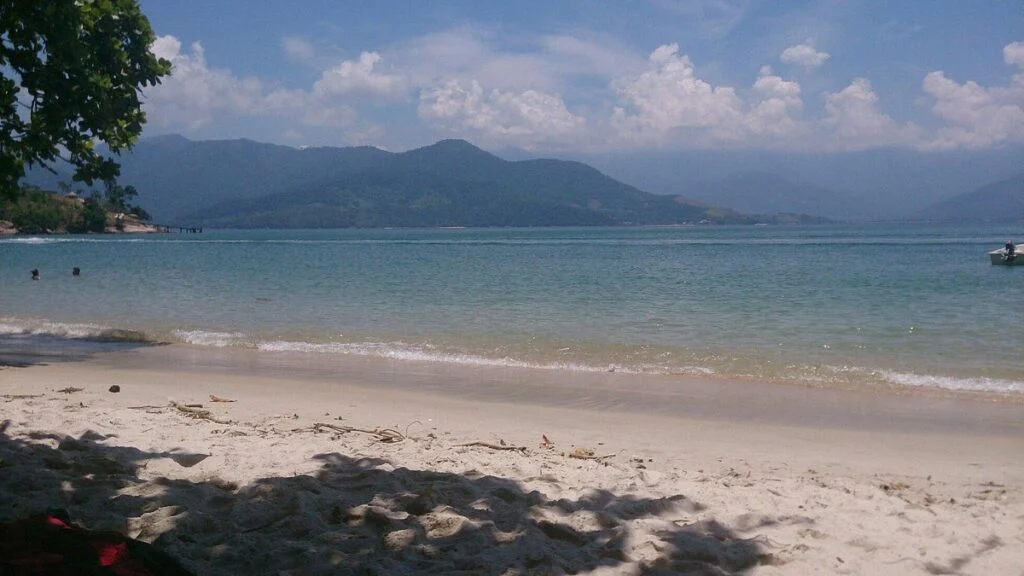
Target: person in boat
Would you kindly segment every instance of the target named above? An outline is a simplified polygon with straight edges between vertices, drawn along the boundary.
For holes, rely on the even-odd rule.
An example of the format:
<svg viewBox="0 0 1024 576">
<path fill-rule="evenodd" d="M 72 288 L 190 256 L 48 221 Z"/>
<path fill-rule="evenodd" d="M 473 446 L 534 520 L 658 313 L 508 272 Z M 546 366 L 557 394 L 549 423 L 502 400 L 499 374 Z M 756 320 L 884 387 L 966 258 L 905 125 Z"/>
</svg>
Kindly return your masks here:
<svg viewBox="0 0 1024 576">
<path fill-rule="evenodd" d="M 1008 240 L 1004 247 L 1003 261 L 1010 262 L 1014 261 L 1017 255 L 1015 249 L 1015 245 L 1011 238 L 1011 240 Z"/>
</svg>

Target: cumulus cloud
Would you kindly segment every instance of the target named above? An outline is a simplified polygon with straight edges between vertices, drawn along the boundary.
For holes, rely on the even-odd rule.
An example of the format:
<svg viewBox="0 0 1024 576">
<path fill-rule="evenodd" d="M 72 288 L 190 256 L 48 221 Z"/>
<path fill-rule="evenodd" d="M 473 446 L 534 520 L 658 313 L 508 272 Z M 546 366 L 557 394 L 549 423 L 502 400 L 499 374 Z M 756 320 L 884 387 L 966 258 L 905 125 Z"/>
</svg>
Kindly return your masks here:
<svg viewBox="0 0 1024 576">
<path fill-rule="evenodd" d="M 1004 61 L 1008 64 L 1018 66 L 1019 72 L 1013 76 L 1010 85 L 1006 87 L 984 87 L 973 81 L 967 81 L 961 84 L 949 78 L 941 71 L 932 72 L 926 75 L 922 83 L 922 91 L 935 100 L 930 111 L 945 123 L 932 138 L 922 143 L 921 148 L 929 149 L 984 148 L 1008 142 L 1024 142 L 1024 43 L 1014 42 L 1005 46 L 1003 50 Z"/>
<path fill-rule="evenodd" d="M 687 56 L 679 54 L 677 44 L 660 46 L 650 55 L 647 71 L 614 82 L 621 106 L 615 107 L 609 123 L 625 141 L 633 144 L 731 146 L 741 144 L 779 146 L 807 133 L 807 127 L 800 118 L 803 108 L 800 85 L 774 74 L 768 66 L 763 67 L 752 87 L 749 99 L 745 100 L 731 87 L 713 85 L 697 76 L 693 63 Z"/>
<path fill-rule="evenodd" d="M 868 79 L 858 77 L 849 86 L 838 92 L 826 94 L 825 100 L 826 114 L 823 125 L 832 137 L 826 147 L 842 150 L 855 150 L 878 146 L 907 145 L 915 139 L 916 128 L 911 124 L 901 125 L 878 109 L 878 99 Z"/>
<path fill-rule="evenodd" d="M 150 49 L 154 54 L 171 62 L 172 68 L 170 76 L 163 79 L 160 85 L 147 89 L 145 96 L 145 108 L 148 120 L 158 125 L 166 126 L 172 123 L 182 123 L 195 130 L 207 123 L 217 114 L 242 114 L 253 113 L 261 108 L 263 87 L 257 78 L 237 78 L 228 71 L 210 68 L 207 64 L 203 47 L 199 42 L 193 43 L 190 52 L 183 52 L 181 42 L 173 36 L 161 36 L 155 42 Z"/>
<path fill-rule="evenodd" d="M 539 143 L 556 144 L 577 138 L 585 125 L 585 120 L 569 111 L 560 96 L 532 90 L 519 92 L 503 91 L 493 89 L 486 93 L 479 82 L 473 81 L 466 84 L 459 80 L 451 80 L 440 86 L 423 90 L 420 97 L 419 116 L 453 132 L 475 135 L 491 142 L 511 143 L 530 148 Z"/>
<path fill-rule="evenodd" d="M 322 73 L 321 78 L 313 85 L 313 94 L 318 98 L 327 98 L 340 95 L 364 95 L 388 97 L 399 96 L 405 94 L 405 82 L 403 76 L 383 73 L 375 69 L 382 60 L 381 55 L 375 52 L 363 52 L 357 61 L 343 61 L 335 67 Z"/>
<path fill-rule="evenodd" d="M 800 85 L 796 82 L 786 80 L 774 74 L 770 67 L 764 66 L 761 71 L 752 88 L 761 101 L 754 103 L 747 116 L 745 124 L 751 134 L 771 136 L 778 143 L 783 143 L 793 138 L 807 133 L 807 127 L 799 118 L 803 108 Z"/>
<path fill-rule="evenodd" d="M 808 70 L 814 69 L 820 67 L 829 59 L 830 55 L 825 52 L 816 50 L 813 45 L 813 41 L 809 39 L 802 44 L 791 46 L 785 49 L 780 56 L 781 61 L 788 64 L 798 65 Z"/>
<path fill-rule="evenodd" d="M 365 121 L 350 103 L 334 97 L 349 91 L 389 91 L 391 79 L 373 74 L 378 59 L 372 55 L 354 63 L 344 62 L 336 68 L 325 72 L 319 83 L 310 90 L 296 89 L 266 85 L 258 79 L 237 77 L 227 70 L 215 69 L 208 65 L 202 45 L 194 42 L 190 51 L 183 51 L 181 42 L 173 36 L 160 36 L 150 49 L 157 56 L 172 62 L 172 72 L 160 85 L 147 89 L 143 105 L 149 122 L 158 126 L 183 126 L 189 130 L 195 131 L 218 119 L 245 117 L 276 118 L 302 126 L 341 129 L 337 136 L 346 142 L 356 144 L 381 135 L 381 130 Z"/>
<path fill-rule="evenodd" d="M 764 65 L 749 85 L 720 85 L 701 77 L 694 62 L 674 44 L 662 45 L 645 57 L 612 39 L 568 33 L 514 39 L 514 51 L 497 33 L 466 27 L 416 38 L 325 66 L 314 83 L 294 88 L 212 67 L 200 42 L 187 47 L 174 36 L 160 36 L 152 46 L 154 54 L 172 61 L 172 73 L 161 85 L 145 90 L 145 108 L 152 124 L 198 129 L 222 118 L 271 117 L 281 121 L 280 131 L 298 139 L 296 129 L 314 139 L 320 129 L 336 129 L 339 140 L 380 144 L 384 130 L 367 122 L 367 114 L 384 105 L 406 106 L 403 113 L 411 113 L 412 102 L 424 127 L 460 134 L 484 145 L 535 148 L 620 149 L 662 147 L 755 147 L 851 150 L 882 146 L 901 146 L 925 149 L 979 148 L 1024 141 L 1024 42 L 1011 42 L 1002 49 L 1002 59 L 1016 71 L 1008 85 L 984 86 L 969 80 L 961 82 L 938 70 L 925 76 L 920 86 L 936 123 L 918 125 L 895 120 L 883 112 L 878 95 L 867 78 L 856 78 L 843 89 L 823 94 L 824 113 L 809 117 L 802 85 Z M 782 51 L 780 61 L 810 69 L 819 67 L 830 57 L 807 41 Z M 312 64 L 318 57 L 309 41 L 299 37 L 282 39 L 282 49 L 292 57 Z"/>
<path fill-rule="evenodd" d="M 662 45 L 650 55 L 648 69 L 638 75 L 621 79 L 613 83 L 619 98 L 625 105 L 614 108 L 611 123 L 623 136 L 632 141 L 654 143 L 661 142 L 675 130 L 682 128 L 706 131 L 715 140 L 736 138 L 734 129 L 742 115 L 742 102 L 732 87 L 716 87 L 696 77 L 695 69 L 688 56 L 678 54 L 678 44 Z"/>
</svg>

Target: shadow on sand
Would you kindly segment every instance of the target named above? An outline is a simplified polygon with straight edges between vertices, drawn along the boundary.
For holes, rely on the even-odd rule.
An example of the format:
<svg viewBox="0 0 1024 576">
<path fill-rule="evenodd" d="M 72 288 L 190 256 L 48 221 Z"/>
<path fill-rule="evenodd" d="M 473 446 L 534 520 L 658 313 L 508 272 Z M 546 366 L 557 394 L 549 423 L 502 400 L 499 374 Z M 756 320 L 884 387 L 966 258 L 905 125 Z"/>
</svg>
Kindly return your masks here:
<svg viewBox="0 0 1024 576">
<path fill-rule="evenodd" d="M 28 333 L 0 334 L 0 368 L 22 368 L 59 363 L 77 362 L 86 360 L 98 354 L 144 347 L 163 345 L 159 343 L 146 341 L 139 334 L 131 331 L 111 330 L 104 335 L 80 338 Z"/>
<path fill-rule="evenodd" d="M 550 499 L 538 491 L 526 491 L 515 480 L 468 471 L 460 474 L 398 468 L 381 459 L 356 459 L 337 453 L 317 455 L 321 463 L 317 474 L 262 478 L 242 488 L 212 477 L 204 481 L 144 479 L 139 474 L 153 458 L 171 458 L 183 466 L 193 466 L 203 455 L 151 452 L 118 444 L 116 437 L 87 433 L 76 439 L 57 433 L 14 434 L 9 420 L 0 427 L 0 522 L 55 508 L 66 510 L 73 522 L 90 529 L 114 530 L 151 543 L 175 557 L 198 574 L 570 574 L 604 567 L 608 574 L 740 574 L 772 559 L 757 538 L 743 539 L 713 520 L 695 521 L 703 506 L 682 495 L 656 499 L 637 498 L 594 488 L 578 499 Z"/>
</svg>

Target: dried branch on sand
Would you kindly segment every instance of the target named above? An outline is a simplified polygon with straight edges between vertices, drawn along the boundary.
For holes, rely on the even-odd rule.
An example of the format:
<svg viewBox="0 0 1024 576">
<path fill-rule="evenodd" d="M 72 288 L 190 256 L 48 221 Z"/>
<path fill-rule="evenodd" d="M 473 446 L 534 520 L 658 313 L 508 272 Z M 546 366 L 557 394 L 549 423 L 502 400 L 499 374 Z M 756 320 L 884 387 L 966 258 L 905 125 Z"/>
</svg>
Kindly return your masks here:
<svg viewBox="0 0 1024 576">
<path fill-rule="evenodd" d="M 221 424 L 232 424 L 232 422 L 228 420 L 222 420 L 212 416 L 209 410 L 202 409 L 187 405 L 180 404 L 172 401 L 170 405 L 185 414 L 193 418 L 202 419 Z"/>
<path fill-rule="evenodd" d="M 525 453 L 527 451 L 527 447 L 523 446 L 499 445 L 485 442 L 476 441 L 462 444 L 456 444 L 455 447 L 466 447 L 479 446 L 489 448 L 494 450 L 513 451 L 520 451 Z"/>
<path fill-rule="evenodd" d="M 594 451 L 588 448 L 580 447 L 576 447 L 573 451 L 568 454 L 568 457 L 576 459 L 602 461 L 616 456 L 616 454 L 599 455 L 595 455 Z"/>
<path fill-rule="evenodd" d="M 405 440 L 406 436 L 396 430 L 388 428 L 362 429 L 349 426 L 344 426 L 322 423 L 315 423 L 311 426 L 314 432 L 320 432 L 327 429 L 342 433 L 356 432 L 368 434 L 375 436 L 378 441 L 385 443 L 396 443 Z"/>
</svg>

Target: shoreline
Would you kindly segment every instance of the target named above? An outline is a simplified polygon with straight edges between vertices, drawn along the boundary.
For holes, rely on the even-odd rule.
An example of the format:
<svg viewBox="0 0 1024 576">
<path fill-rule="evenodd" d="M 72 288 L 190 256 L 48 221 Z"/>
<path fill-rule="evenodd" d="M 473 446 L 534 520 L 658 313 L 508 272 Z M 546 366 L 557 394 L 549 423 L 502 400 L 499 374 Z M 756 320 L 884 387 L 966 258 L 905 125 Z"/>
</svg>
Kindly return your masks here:
<svg viewBox="0 0 1024 576">
<path fill-rule="evenodd" d="M 638 394 L 614 375 L 583 379 L 560 376 L 565 396 L 550 392 L 558 383 L 529 370 L 451 370 L 425 364 L 359 360 L 333 371 L 297 370 L 301 359 L 278 357 L 272 366 L 254 355 L 208 357 L 207 351 L 162 347 L 101 354 L 84 361 L 0 370 L 0 420 L 9 421 L 0 435 L 0 496 L 15 504 L 11 514 L 57 503 L 89 528 L 112 528 L 159 545 L 200 574 L 381 570 L 393 572 L 511 574 L 544 573 L 632 574 L 741 572 L 758 575 L 821 573 L 850 574 L 1013 574 L 1024 561 L 1024 431 L 1007 421 L 1020 407 L 980 402 L 965 411 L 981 418 L 974 429 L 919 424 L 956 411 L 927 399 L 891 397 L 845 408 L 849 421 L 827 411 L 809 420 L 806 411 L 827 409 L 837 398 L 832 391 L 806 390 L 803 405 L 771 386 L 773 401 L 743 385 L 731 391 L 694 384 L 680 413 L 652 413 L 644 401 L 627 407 L 615 403 Z M 201 404 L 210 418 L 197 418 L 168 404 Z M 525 387 L 521 394 L 496 394 L 514 377 Z M 897 398 L 901 410 L 880 414 L 870 412 Z M 381 429 L 399 433 L 401 442 L 381 441 Z M 747 408 L 730 414 L 722 406 L 746 404 Z"/>
<path fill-rule="evenodd" d="M 907 383 L 895 379 L 900 373 L 882 369 L 848 367 L 837 371 L 867 374 L 863 379 L 814 379 L 792 374 L 719 373 L 714 370 L 678 371 L 668 366 L 658 369 L 615 364 L 597 365 L 570 359 L 559 362 L 532 361 L 508 356 L 502 358 L 476 355 L 472 352 L 441 351 L 432 356 L 415 345 L 398 342 L 385 343 L 378 350 L 379 343 L 276 341 L 253 340 L 243 332 L 192 331 L 183 333 L 166 328 L 148 334 L 138 327 L 118 328 L 103 324 L 65 323 L 42 320 L 11 318 L 8 324 L 0 323 L 0 356 L 8 356 L 16 362 L 19 349 L 34 357 L 33 347 L 61 355 L 61 348 L 76 349 L 94 348 L 104 352 L 112 348 L 170 348 L 170 356 L 193 355 L 209 358 L 235 358 L 227 363 L 274 365 L 280 359 L 296 368 L 319 367 L 320 373 L 356 362 L 404 363 L 409 366 L 424 365 L 457 372 L 490 371 L 497 373 L 532 372 L 551 375 L 542 378 L 559 380 L 624 378 L 639 382 L 710 382 L 761 387 L 765 384 L 803 390 L 817 390 L 881 396 L 909 396 L 1024 405 L 1024 389 L 1019 381 L 987 376 L 940 376 L 911 372 L 903 375 L 921 383 Z M 878 371 L 896 373 L 878 382 L 873 374 Z M 161 365 L 174 366 L 173 358 L 158 359 Z M 263 355 L 261 362 L 245 358 L 257 358 Z"/>
<path fill-rule="evenodd" d="M 597 413 L 624 413 L 686 419 L 770 424 L 803 428 L 831 428 L 1024 437 L 1024 396 L 915 388 L 864 389 L 856 390 L 724 377 L 679 376 L 600 372 L 574 372 L 536 368 L 461 365 L 436 362 L 294 352 L 267 353 L 250 349 L 210 348 L 175 344 L 101 353 L 92 360 L 98 368 L 117 371 L 126 370 L 186 372 L 201 377 L 220 374 L 255 380 L 269 378 L 322 388 L 335 379 L 360 389 L 418 394 L 501 405 L 543 406 L 579 409 Z"/>
</svg>

